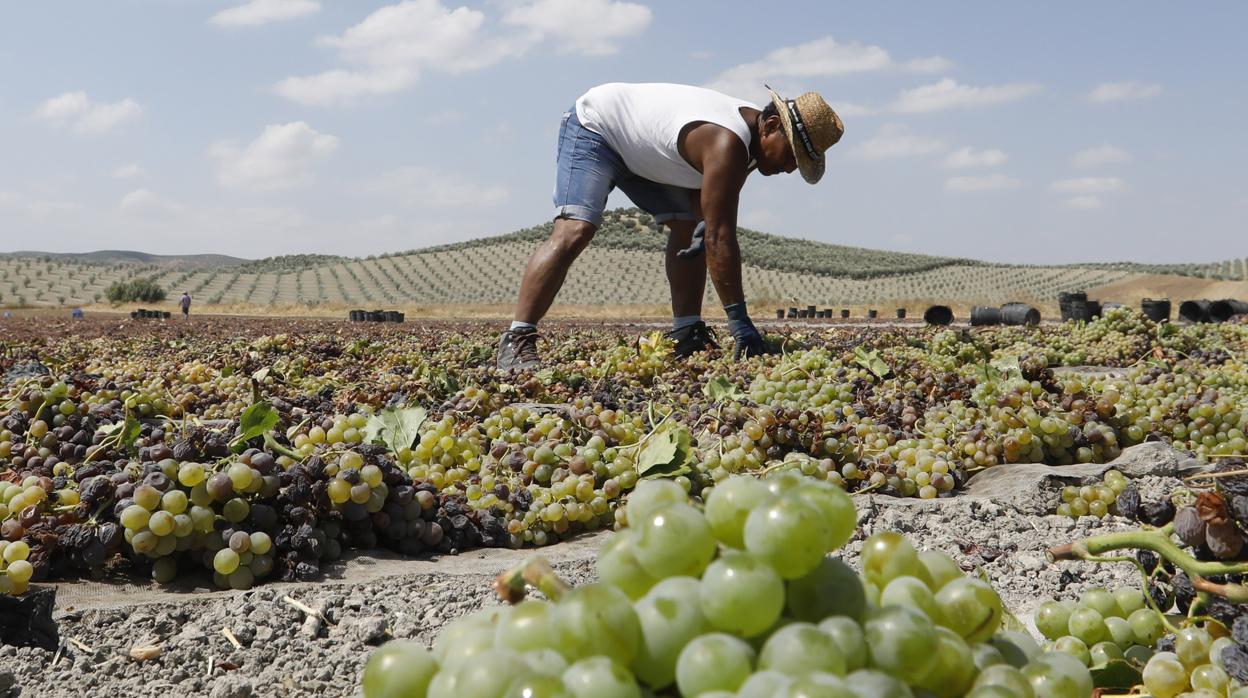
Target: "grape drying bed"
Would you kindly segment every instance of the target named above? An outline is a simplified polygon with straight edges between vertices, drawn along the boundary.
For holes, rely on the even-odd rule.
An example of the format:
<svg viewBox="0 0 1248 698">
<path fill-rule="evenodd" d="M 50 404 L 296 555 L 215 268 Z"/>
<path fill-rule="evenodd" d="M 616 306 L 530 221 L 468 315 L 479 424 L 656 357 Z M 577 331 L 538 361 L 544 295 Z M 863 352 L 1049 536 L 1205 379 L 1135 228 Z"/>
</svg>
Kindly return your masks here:
<svg viewBox="0 0 1248 698">
<path fill-rule="evenodd" d="M 489 576 L 540 546 L 570 540 L 552 550 L 578 580 L 593 576 L 594 533 L 625 521 L 620 504 L 642 476 L 672 478 L 696 494 L 733 472 L 792 471 L 854 492 L 863 529 L 845 551 L 851 561 L 864 533 L 877 525 L 899 528 L 956 556 L 965 568 L 986 564 L 1008 605 L 1024 604 L 1088 581 L 1044 565 L 1042 548 L 1116 524 L 1087 518 L 1074 522 L 964 494 L 969 475 L 1008 463 L 1106 462 L 1140 441 L 1169 441 L 1202 457 L 1242 455 L 1248 378 L 1242 361 L 1248 333 L 1244 325 L 1158 327 L 1124 310 L 1089 325 L 972 329 L 779 326 L 774 355 L 737 364 L 717 354 L 678 361 L 654 326 L 568 322 L 544 327 L 546 368 L 531 376 L 499 376 L 489 369 L 497 328 L 459 322 L 364 327 L 331 321 L 200 318 L 187 322 L 9 320 L 2 363 L 7 382 L 0 446 L 6 544 L 31 548 L 8 561 L 10 585 L 33 567 L 35 585 L 60 579 L 66 635 L 92 647 L 118 627 L 136 644 L 151 630 L 173 645 L 178 633 L 140 619 L 183 605 L 182 622 L 232 625 L 213 605 L 292 607 L 286 597 L 326 596 L 342 617 L 376 621 L 368 605 L 385 596 L 382 628 L 400 636 L 417 636 L 485 602 Z M 403 590 L 441 578 L 466 580 L 459 588 L 445 589 L 429 624 L 404 629 Z M 238 660 L 258 662 L 248 630 Z M 1118 571 L 1091 572 L 1096 583 L 1120 578 Z M 357 640 L 370 645 L 379 637 L 360 629 Z M 358 660 L 338 658 L 344 668 L 358 671 Z M 50 657 L 30 655 L 29 671 Z M 202 593 L 211 584 L 236 591 Z"/>
</svg>

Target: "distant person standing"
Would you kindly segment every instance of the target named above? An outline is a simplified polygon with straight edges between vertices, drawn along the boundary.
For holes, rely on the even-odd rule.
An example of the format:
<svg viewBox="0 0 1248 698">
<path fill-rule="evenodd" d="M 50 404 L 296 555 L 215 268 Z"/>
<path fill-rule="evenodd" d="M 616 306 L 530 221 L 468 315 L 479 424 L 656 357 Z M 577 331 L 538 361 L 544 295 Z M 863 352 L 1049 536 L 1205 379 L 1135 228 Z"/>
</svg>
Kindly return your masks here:
<svg viewBox="0 0 1248 698">
<path fill-rule="evenodd" d="M 180 300 L 180 307 L 184 318 L 189 318 L 189 310 L 191 303 L 191 297 L 189 292 L 184 292 Z"/>
</svg>

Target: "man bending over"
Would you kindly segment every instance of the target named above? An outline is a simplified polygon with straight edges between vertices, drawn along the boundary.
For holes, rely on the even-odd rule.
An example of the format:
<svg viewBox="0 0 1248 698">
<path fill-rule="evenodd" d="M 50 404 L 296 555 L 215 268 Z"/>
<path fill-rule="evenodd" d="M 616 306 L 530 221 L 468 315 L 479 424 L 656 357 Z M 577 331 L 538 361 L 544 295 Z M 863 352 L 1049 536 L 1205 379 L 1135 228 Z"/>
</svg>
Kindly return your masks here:
<svg viewBox="0 0 1248 698">
<path fill-rule="evenodd" d="M 548 311 L 565 278 L 567 270 L 600 226 L 609 193 L 617 186 L 640 208 L 669 228 L 665 265 L 671 291 L 675 353 L 684 357 L 715 345 L 700 313 L 707 272 L 724 307 L 737 358 L 764 352 L 764 341 L 748 315 L 742 286 L 740 251 L 736 235 L 739 195 L 749 173 L 756 169 L 766 176 L 798 170 L 808 183 L 817 183 L 825 171 L 824 153 L 843 136 L 843 123 L 822 97 L 811 91 L 789 101 L 769 90 L 772 101 L 761 110 L 751 103 L 704 88 L 663 83 L 639 84 L 610 83 L 588 90 L 563 117 L 558 146 L 554 228 L 550 238 L 537 248 L 526 266 L 512 325 L 502 336 L 495 361 L 500 369 L 525 370 L 539 367 L 537 323 Z"/>
</svg>

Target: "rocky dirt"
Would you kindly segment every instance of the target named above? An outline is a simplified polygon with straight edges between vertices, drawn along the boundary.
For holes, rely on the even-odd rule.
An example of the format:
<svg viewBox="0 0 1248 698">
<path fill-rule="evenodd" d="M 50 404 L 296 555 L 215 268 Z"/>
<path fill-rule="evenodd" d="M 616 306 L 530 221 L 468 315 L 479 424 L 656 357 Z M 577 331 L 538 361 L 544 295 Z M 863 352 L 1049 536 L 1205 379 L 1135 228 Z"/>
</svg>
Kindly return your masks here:
<svg viewBox="0 0 1248 698">
<path fill-rule="evenodd" d="M 211 698 L 248 698 L 254 696 L 354 696 L 368 651 L 390 638 L 410 638 L 430 645 L 445 623 L 496 601 L 489 588 L 494 577 L 536 551 L 486 550 L 428 560 L 357 557 L 332 569 L 330 579 L 313 584 L 268 584 L 248 592 L 170 592 L 149 587 L 69 584 L 61 587 L 57 605 L 62 643 L 57 651 L 0 646 L 0 697 L 207 696 Z M 937 548 L 952 554 L 967 571 L 983 569 L 1009 606 L 1023 620 L 1045 598 L 1073 598 L 1087 587 L 1139 584 L 1133 567 L 1075 562 L 1047 563 L 1045 548 L 1090 535 L 1128 528 L 1125 519 L 1072 519 L 1051 515 L 1063 484 L 1095 481 L 1108 466 L 1000 466 L 969 482 L 966 492 L 950 498 L 924 501 L 867 495 L 857 497 L 860 531 L 841 553 L 854 565 L 864 538 L 881 529 L 902 531 L 921 548 Z M 1194 465 L 1168 449 L 1147 445 L 1129 450 L 1117 464 L 1145 490 L 1159 494 L 1178 484 L 1175 477 Z M 598 533 L 540 551 L 569 582 L 583 582 L 594 578 L 594 552 L 608 533 Z M 158 647 L 159 657 L 141 661 L 129 656 L 133 647 Z"/>
</svg>

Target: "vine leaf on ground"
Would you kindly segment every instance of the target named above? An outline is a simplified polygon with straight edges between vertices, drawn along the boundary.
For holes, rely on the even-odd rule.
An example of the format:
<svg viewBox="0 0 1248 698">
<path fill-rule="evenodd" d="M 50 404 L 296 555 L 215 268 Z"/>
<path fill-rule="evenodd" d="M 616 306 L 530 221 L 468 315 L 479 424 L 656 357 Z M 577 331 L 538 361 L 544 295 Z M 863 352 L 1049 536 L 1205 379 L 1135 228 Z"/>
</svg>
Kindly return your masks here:
<svg viewBox="0 0 1248 698">
<path fill-rule="evenodd" d="M 888 365 L 879 355 L 877 351 L 869 351 L 860 346 L 854 349 L 855 363 L 869 371 L 878 378 L 882 379 L 886 377 L 891 373 L 891 369 Z"/>
<path fill-rule="evenodd" d="M 116 445 L 125 450 L 130 450 L 141 434 L 141 423 L 128 412 L 125 419 L 112 424 L 99 427 L 96 432 L 107 438 L 115 440 Z"/>
<path fill-rule="evenodd" d="M 254 438 L 265 434 L 272 430 L 279 422 L 280 416 L 267 401 L 259 401 L 254 403 L 245 410 L 240 418 L 239 435 L 231 444 L 231 448 L 234 452 L 238 453 L 245 449 L 244 444 Z"/>
<path fill-rule="evenodd" d="M 687 427 L 667 420 L 646 438 L 638 453 L 637 464 L 638 474 L 644 479 L 664 477 L 675 477 L 689 473 L 692 459 L 692 439 Z"/>
<path fill-rule="evenodd" d="M 420 407 L 387 408 L 369 418 L 364 428 L 363 439 L 365 443 L 376 443 L 384 445 L 397 455 L 403 448 L 410 448 L 419 436 L 419 430 L 427 416 L 425 409 Z"/>
<path fill-rule="evenodd" d="M 744 397 L 744 393 L 724 376 L 717 376 L 707 382 L 703 390 L 704 394 L 708 396 L 712 401 L 717 402 L 728 400 L 737 400 Z"/>
<path fill-rule="evenodd" d="M 1014 355 L 1002 357 L 991 362 L 989 365 L 997 370 L 998 380 L 1003 379 L 1021 379 L 1022 373 L 1018 356 Z"/>
<path fill-rule="evenodd" d="M 1125 659 L 1112 659 L 1107 662 L 1091 667 L 1090 670 L 1095 688 L 1126 691 L 1142 683 L 1142 676 L 1141 669 Z"/>
</svg>

